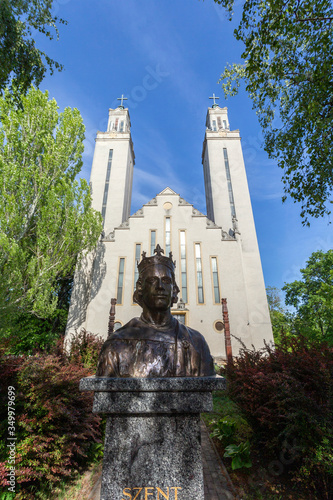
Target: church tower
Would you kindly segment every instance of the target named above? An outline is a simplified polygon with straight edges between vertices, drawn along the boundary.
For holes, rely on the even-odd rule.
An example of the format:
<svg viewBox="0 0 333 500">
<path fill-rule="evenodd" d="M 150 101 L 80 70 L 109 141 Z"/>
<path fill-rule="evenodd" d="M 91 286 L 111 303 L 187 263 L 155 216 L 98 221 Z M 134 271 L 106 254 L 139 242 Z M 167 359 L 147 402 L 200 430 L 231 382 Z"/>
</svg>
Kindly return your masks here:
<svg viewBox="0 0 333 500">
<path fill-rule="evenodd" d="M 204 174 L 207 214 L 208 218 L 221 227 L 225 238 L 233 237 L 238 241 L 240 259 L 239 263 L 242 267 L 248 314 L 248 323 L 250 335 L 253 339 L 261 336 L 267 340 L 267 333 L 271 327 L 267 304 L 267 300 L 255 227 L 241 143 L 239 130 L 231 130 L 228 117 L 228 109 L 219 107 L 215 101 L 216 97 L 213 93 L 214 104 L 208 109 L 206 119 L 206 129 L 203 146 L 202 159 Z"/>
<path fill-rule="evenodd" d="M 90 183 L 93 203 L 92 201 L 93 208 L 101 212 L 103 218 L 105 231 L 111 231 L 129 218 L 130 214 L 133 173 L 133 168 L 135 161 L 130 129 L 131 125 L 128 109 L 123 107 L 123 100 L 126 99 L 122 97 L 120 106 L 115 109 L 109 109 L 109 114 L 107 132 L 97 132 L 95 149 L 91 173 Z"/>
</svg>

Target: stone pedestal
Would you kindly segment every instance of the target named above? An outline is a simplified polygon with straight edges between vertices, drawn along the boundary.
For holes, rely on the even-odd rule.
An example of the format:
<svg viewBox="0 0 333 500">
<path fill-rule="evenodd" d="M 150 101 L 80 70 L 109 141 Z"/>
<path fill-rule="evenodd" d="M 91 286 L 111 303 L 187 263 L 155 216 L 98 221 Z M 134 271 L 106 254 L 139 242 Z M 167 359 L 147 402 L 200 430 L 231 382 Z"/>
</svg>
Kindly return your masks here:
<svg viewBox="0 0 333 500">
<path fill-rule="evenodd" d="M 209 377 L 167 378 L 118 378 L 88 377 L 81 380 L 80 389 L 86 391 L 95 390 L 93 412 L 108 415 L 106 429 L 102 479 L 101 500 L 204 500 L 203 476 L 201 455 L 200 412 L 212 412 L 212 390 L 225 390 L 225 380 L 222 376 Z"/>
</svg>

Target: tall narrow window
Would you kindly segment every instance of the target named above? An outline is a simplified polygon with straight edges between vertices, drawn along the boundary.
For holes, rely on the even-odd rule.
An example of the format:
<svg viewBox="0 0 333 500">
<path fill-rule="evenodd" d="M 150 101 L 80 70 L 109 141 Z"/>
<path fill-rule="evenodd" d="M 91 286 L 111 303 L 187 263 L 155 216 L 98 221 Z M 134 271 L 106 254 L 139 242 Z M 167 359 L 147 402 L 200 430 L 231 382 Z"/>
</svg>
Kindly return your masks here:
<svg viewBox="0 0 333 500">
<path fill-rule="evenodd" d="M 183 231 L 180 231 L 180 244 L 181 266 L 181 286 L 182 298 L 185 303 L 189 302 L 188 301 L 187 294 L 187 273 L 186 252 L 186 238 L 185 231 L 181 230 Z"/>
<path fill-rule="evenodd" d="M 217 117 L 217 119 L 218 129 L 222 128 L 221 117 Z"/>
<path fill-rule="evenodd" d="M 212 281 L 213 280 L 214 300 L 215 305 L 220 303 L 220 298 L 219 279 L 218 274 L 217 257 L 211 257 Z"/>
<path fill-rule="evenodd" d="M 116 118 L 115 123 L 115 128 L 114 126 L 115 130 L 119 130 L 118 129 L 119 118 Z"/>
<path fill-rule="evenodd" d="M 216 120 L 213 120 L 212 123 L 212 130 L 215 131 L 217 130 L 216 125 Z"/>
<path fill-rule="evenodd" d="M 229 197 L 231 212 L 232 217 L 236 217 L 236 214 L 234 200 L 232 186 L 229 164 L 227 150 L 226 148 L 223 148 L 224 161 L 226 173 L 227 182 Z"/>
<path fill-rule="evenodd" d="M 102 209 L 103 225 L 105 221 L 105 219 L 106 209 L 108 196 L 109 184 L 111 169 L 113 153 L 113 149 L 110 149 L 109 152 L 108 162 L 106 176 L 104 192 L 103 199 Z"/>
<path fill-rule="evenodd" d="M 150 254 L 151 256 L 154 255 L 154 251 L 156 247 L 156 230 L 151 230 L 150 235 Z"/>
<path fill-rule="evenodd" d="M 135 259 L 134 282 L 134 289 L 135 291 L 137 281 L 139 276 L 139 273 L 137 265 L 138 264 L 140 260 L 141 248 L 141 244 L 136 244 L 135 247 Z"/>
<path fill-rule="evenodd" d="M 125 258 L 120 258 L 119 263 L 118 277 L 117 294 L 117 304 L 122 304 L 123 300 L 123 294 L 124 276 L 124 272 Z"/>
<path fill-rule="evenodd" d="M 121 121 L 120 124 L 120 132 L 123 132 L 124 130 L 124 121 Z"/>
<path fill-rule="evenodd" d="M 226 129 L 227 129 L 227 121 L 225 120 L 223 120 L 223 128 Z"/>
<path fill-rule="evenodd" d="M 203 282 L 202 267 L 201 252 L 201 248 L 200 243 L 196 243 L 195 246 L 196 267 L 197 281 L 197 285 L 198 303 L 200 304 L 204 303 L 204 297 Z"/>
<path fill-rule="evenodd" d="M 168 256 L 171 251 L 171 221 L 170 217 L 166 217 L 165 220 L 165 255 Z"/>
</svg>

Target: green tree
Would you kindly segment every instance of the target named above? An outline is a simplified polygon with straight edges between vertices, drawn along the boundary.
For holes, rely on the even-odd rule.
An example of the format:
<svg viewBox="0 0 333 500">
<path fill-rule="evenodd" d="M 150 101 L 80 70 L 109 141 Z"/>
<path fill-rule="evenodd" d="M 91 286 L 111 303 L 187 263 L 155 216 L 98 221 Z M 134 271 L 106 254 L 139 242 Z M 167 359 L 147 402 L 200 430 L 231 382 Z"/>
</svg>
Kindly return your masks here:
<svg viewBox="0 0 333 500">
<path fill-rule="evenodd" d="M 293 329 L 293 314 L 285 309 L 283 307 L 281 302 L 280 291 L 278 288 L 269 286 L 266 289 L 267 298 L 272 326 L 274 340 L 276 344 L 279 344 L 281 339 L 281 335 L 290 335 Z"/>
<path fill-rule="evenodd" d="M 333 249 L 326 252 L 321 251 L 313 252 L 306 264 L 305 268 L 300 270 L 303 279 L 285 285 L 282 289 L 286 292 L 286 304 L 295 307 L 297 312 L 295 323 L 295 330 L 303 334 L 312 337 L 333 342 Z"/>
<path fill-rule="evenodd" d="M 0 328 L 4 329 L 26 314 L 45 319 L 52 320 L 67 286 L 67 298 L 63 299 L 68 302 L 68 283 L 72 278 L 78 255 L 82 252 L 93 250 L 102 229 L 101 216 L 91 208 L 90 188 L 85 180 L 75 180 L 82 166 L 84 127 L 79 110 L 67 108 L 60 114 L 56 101 L 48 99 L 48 94 L 31 87 L 29 93 L 22 97 L 20 106 L 14 104 L 8 93 L 0 98 L 0 268 L 1 275 L 0 288 Z"/>
<path fill-rule="evenodd" d="M 56 69 L 62 70 L 62 66 L 36 47 L 33 37 L 34 31 L 44 34 L 48 39 L 52 40 L 55 34 L 58 39 L 59 34 L 57 24 L 67 24 L 64 20 L 52 15 L 53 0 L 0 0 L 0 89 L 2 93 L 8 84 L 17 92 L 26 94 L 31 84 L 39 85 L 49 67 L 51 74 Z"/>
<path fill-rule="evenodd" d="M 331 146 L 333 138 L 333 100 L 332 93 L 333 71 L 333 8 L 330 0 L 248 0 L 244 3 L 241 21 L 234 33 L 237 40 L 241 40 L 245 47 L 242 54 L 243 64 L 227 65 L 220 79 L 226 97 L 237 94 L 241 80 L 245 81 L 246 89 L 252 100 L 264 135 L 264 147 L 270 158 L 275 159 L 283 171 L 284 194 L 283 201 L 289 195 L 294 201 L 301 203 L 301 215 L 303 224 L 309 225 L 309 218 L 323 216 L 330 213 L 330 205 L 332 201 L 333 177 L 333 151 Z M 228 10 L 231 19 L 234 0 L 213 0 Z"/>
</svg>

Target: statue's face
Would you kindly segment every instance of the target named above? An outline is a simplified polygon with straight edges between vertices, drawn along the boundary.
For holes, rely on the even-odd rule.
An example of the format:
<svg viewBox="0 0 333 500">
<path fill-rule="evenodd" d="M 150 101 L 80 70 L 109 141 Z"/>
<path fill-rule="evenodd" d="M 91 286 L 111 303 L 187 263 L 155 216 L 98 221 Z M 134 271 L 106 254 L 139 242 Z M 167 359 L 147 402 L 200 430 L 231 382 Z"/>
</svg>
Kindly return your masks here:
<svg viewBox="0 0 333 500">
<path fill-rule="evenodd" d="M 149 266 L 145 271 L 142 280 L 142 298 L 144 303 L 148 309 L 164 311 L 171 307 L 173 294 L 173 278 L 170 269 L 163 265 L 159 264 L 155 266 Z"/>
</svg>

